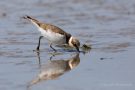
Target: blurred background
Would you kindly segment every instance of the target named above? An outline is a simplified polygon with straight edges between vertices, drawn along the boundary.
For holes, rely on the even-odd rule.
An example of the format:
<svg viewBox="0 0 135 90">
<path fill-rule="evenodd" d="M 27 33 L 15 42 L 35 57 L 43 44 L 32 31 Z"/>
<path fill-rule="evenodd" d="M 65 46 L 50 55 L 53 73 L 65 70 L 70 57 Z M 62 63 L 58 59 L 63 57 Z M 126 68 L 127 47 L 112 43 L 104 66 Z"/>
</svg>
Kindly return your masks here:
<svg viewBox="0 0 135 90">
<path fill-rule="evenodd" d="M 0 0 L 0 90 L 38 90 L 36 89 L 43 90 L 100 90 L 135 90 L 135 73 L 134 69 L 135 67 L 134 63 L 135 41 L 135 0 Z M 29 15 L 41 21 L 53 24 L 72 34 L 74 36 L 78 38 L 83 45 L 85 43 L 92 46 L 92 50 L 84 55 L 85 54 L 80 53 L 80 62 L 78 66 L 72 70 L 68 72 L 53 80 L 46 80 L 31 86 L 29 88 L 27 87 L 34 78 L 39 74 L 41 69 L 40 66 L 44 66 L 44 63 L 48 63 L 48 61 L 51 56 L 51 52 L 47 42 L 44 38 L 41 43 L 42 43 L 40 56 L 33 52 L 37 45 L 40 34 L 36 28 L 32 24 L 26 20 L 25 21 L 22 17 L 26 15 Z M 53 57 L 53 60 L 68 60 L 74 56 L 76 52 L 63 52 Z M 39 62 L 39 56 L 41 61 Z"/>
</svg>

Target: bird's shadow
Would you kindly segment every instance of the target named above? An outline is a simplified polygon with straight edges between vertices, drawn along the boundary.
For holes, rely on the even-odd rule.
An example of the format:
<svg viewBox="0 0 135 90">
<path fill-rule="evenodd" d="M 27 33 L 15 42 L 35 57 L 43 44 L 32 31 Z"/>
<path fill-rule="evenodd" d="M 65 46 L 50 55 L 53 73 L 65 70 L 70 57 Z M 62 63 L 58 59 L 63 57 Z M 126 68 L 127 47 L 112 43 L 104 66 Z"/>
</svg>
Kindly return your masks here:
<svg viewBox="0 0 135 90">
<path fill-rule="evenodd" d="M 49 68 L 42 69 L 42 67 L 46 66 L 46 65 L 41 63 L 41 58 L 40 53 L 44 52 L 44 50 L 40 51 L 36 52 L 33 53 L 36 53 L 36 56 L 38 60 L 39 69 L 40 71 L 36 78 L 31 81 L 27 86 L 27 90 L 30 90 L 30 87 L 42 81 L 44 81 L 56 79 L 61 76 L 66 72 L 71 70 L 77 66 L 78 66 L 80 62 L 80 58 L 79 56 L 80 54 L 84 54 L 89 53 L 82 50 L 79 54 L 79 52 L 73 49 L 65 49 L 61 48 L 56 50 L 58 51 L 56 52 L 54 52 L 54 51 L 50 49 L 46 49 L 45 51 L 49 54 L 47 55 L 50 55 L 50 57 L 47 62 L 48 63 L 52 66 L 53 66 L 53 68 L 51 67 L 52 70 L 55 70 L 55 73 L 58 69 L 56 71 L 55 68 L 56 70 L 55 64 L 56 64 L 58 68 L 59 66 L 59 69 L 62 69 L 61 65 L 58 64 L 65 62 L 67 64 L 65 65 L 63 63 L 63 66 L 68 66 L 69 67 L 65 67 L 67 68 L 63 70 L 63 72 L 55 74 L 50 74 L 50 76 L 47 75 L 49 74 L 47 74 L 42 77 L 44 78 L 39 78 L 39 76 L 41 77 L 40 74 L 44 73 L 48 73 L 45 71 L 48 71 Z M 68 54 L 73 54 L 71 53 L 75 53 L 75 55 L 71 57 L 70 58 L 65 60 L 65 59 L 54 60 L 53 58 L 59 55 Z M 89 51 L 90 53 L 91 48 Z M 70 61 L 70 65 L 69 63 Z"/>
<path fill-rule="evenodd" d="M 52 55 L 51 57 L 46 63 L 42 64 L 41 63 L 40 52 L 35 53 L 37 54 L 38 62 L 39 66 L 39 70 L 40 70 L 36 78 L 35 78 L 31 81 L 30 82 L 27 86 L 27 90 L 30 90 L 30 87 L 42 81 L 44 81 L 56 79 L 61 76 L 65 74 L 63 73 L 65 73 L 73 69 L 79 65 L 80 61 L 79 53 L 77 53 L 69 58 L 67 59 L 60 59 L 56 60 L 52 58 L 58 55 Z"/>
</svg>

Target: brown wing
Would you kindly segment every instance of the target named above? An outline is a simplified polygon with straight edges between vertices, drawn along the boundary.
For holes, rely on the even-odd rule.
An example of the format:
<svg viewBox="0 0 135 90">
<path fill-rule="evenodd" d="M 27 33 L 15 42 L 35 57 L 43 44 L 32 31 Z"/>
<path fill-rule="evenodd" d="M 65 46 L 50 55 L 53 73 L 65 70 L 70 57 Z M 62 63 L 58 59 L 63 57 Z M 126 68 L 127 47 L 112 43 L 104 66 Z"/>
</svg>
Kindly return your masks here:
<svg viewBox="0 0 135 90">
<path fill-rule="evenodd" d="M 51 24 L 43 23 L 29 16 L 26 16 L 23 18 L 28 19 L 37 26 L 41 28 L 43 28 L 43 30 L 50 30 L 56 33 L 58 33 L 62 35 L 65 35 L 66 37 L 66 42 L 68 43 L 69 38 L 70 40 L 71 34 L 67 33 L 60 28 L 56 26 Z"/>
<path fill-rule="evenodd" d="M 49 29 L 53 31 L 54 32 L 61 34 L 65 34 L 67 33 L 60 28 L 56 26 L 51 24 L 43 23 L 27 15 L 24 17 L 24 18 L 29 20 L 40 27 L 41 28 L 45 29 L 43 30 L 48 30 Z"/>
<path fill-rule="evenodd" d="M 63 35 L 67 33 L 60 28 L 54 25 L 50 24 L 42 24 L 40 27 L 44 29 L 54 31 L 52 32 L 58 33 Z"/>
<path fill-rule="evenodd" d="M 66 39 L 66 43 L 68 44 L 68 42 L 71 36 L 72 35 L 64 31 L 60 28 L 54 25 L 48 24 L 44 24 L 46 25 L 42 24 L 44 25 L 39 26 L 45 29 L 46 30 L 51 30 L 56 33 L 58 33 L 62 35 L 65 35 Z"/>
</svg>

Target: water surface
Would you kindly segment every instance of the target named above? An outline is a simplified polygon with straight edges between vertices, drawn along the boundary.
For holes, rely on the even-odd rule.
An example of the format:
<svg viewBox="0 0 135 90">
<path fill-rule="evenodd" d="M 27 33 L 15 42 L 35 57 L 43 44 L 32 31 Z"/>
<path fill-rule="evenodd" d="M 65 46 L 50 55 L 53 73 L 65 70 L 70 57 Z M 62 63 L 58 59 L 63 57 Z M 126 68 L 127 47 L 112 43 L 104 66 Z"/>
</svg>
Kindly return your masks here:
<svg viewBox="0 0 135 90">
<path fill-rule="evenodd" d="M 28 90 L 26 89 L 35 90 L 39 89 L 42 90 L 104 90 L 135 90 L 135 70 L 134 72 L 135 64 L 134 66 L 135 38 L 135 1 L 133 0 L 0 0 L 0 90 Z M 33 52 L 36 47 L 40 34 L 32 24 L 21 18 L 25 15 L 29 15 L 34 17 L 44 22 L 51 23 L 58 26 L 68 32 L 75 36 L 80 40 L 82 44 L 91 44 L 92 48 L 89 53 L 84 54 L 80 53 L 79 55 L 80 61 L 78 65 L 73 69 L 65 73 L 54 79 L 48 80 L 43 81 L 33 85 L 28 88 L 27 87 L 31 82 L 39 74 L 41 70 L 37 53 Z M 44 38 L 42 41 L 40 56 L 40 60 L 41 66 L 48 63 L 51 56 L 52 51 L 49 47 L 47 42 Z M 61 53 L 55 56 L 52 60 L 68 60 L 75 56 L 77 52 L 63 52 L 63 49 L 57 48 Z"/>
</svg>

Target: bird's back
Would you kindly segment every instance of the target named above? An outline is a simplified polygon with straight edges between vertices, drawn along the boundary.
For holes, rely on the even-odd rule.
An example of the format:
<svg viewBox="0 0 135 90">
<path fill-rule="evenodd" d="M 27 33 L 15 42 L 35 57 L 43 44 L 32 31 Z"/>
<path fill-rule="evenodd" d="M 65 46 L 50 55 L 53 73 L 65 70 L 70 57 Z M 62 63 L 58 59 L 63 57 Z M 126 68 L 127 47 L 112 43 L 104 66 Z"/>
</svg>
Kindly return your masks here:
<svg viewBox="0 0 135 90">
<path fill-rule="evenodd" d="M 35 25 L 39 28 L 38 29 L 44 37 L 53 43 L 60 44 L 67 44 L 69 39 L 71 36 L 72 35 L 66 32 L 60 28 L 54 25 L 46 23 L 41 22 L 29 16 L 27 16 L 23 18 L 30 20 L 34 25 Z"/>
</svg>

